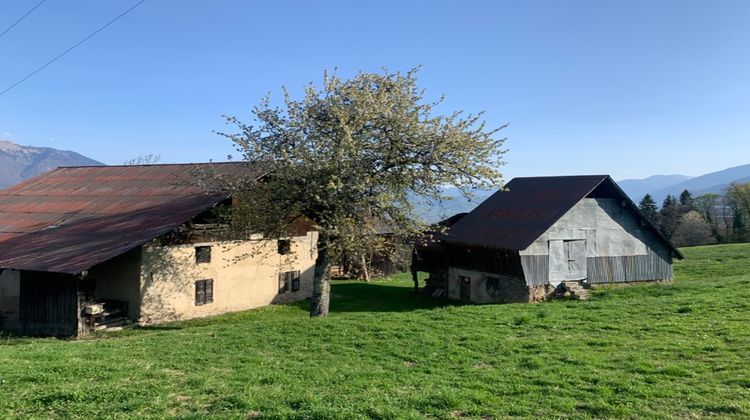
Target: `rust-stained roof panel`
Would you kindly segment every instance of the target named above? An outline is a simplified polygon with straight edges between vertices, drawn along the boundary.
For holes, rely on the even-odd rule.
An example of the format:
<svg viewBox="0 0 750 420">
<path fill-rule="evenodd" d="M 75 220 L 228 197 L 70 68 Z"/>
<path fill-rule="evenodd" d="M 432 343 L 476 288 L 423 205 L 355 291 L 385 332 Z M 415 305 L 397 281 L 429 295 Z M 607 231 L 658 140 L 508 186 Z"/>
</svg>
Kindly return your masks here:
<svg viewBox="0 0 750 420">
<path fill-rule="evenodd" d="M 214 173 L 228 178 L 256 177 L 261 173 L 243 163 L 209 164 L 73 167 L 57 169 L 4 190 L 0 190 L 0 268 L 6 268 L 67 273 L 77 273 L 121 254 L 145 242 L 168 232 L 226 198 L 228 193 L 218 191 L 218 187 L 199 187 L 194 180 L 197 173 Z"/>
</svg>

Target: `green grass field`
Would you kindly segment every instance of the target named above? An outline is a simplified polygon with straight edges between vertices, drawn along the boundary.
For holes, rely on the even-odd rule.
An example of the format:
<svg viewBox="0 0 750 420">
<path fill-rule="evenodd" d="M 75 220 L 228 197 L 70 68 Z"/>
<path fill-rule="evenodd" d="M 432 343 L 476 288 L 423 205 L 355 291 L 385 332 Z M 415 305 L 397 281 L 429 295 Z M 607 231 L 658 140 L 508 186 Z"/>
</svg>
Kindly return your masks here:
<svg viewBox="0 0 750 420">
<path fill-rule="evenodd" d="M 220 317 L 106 334 L 79 342 L 53 339 L 5 339 L 0 342 L 0 417 L 143 417 L 294 418 L 553 417 L 750 417 L 750 245 L 728 245 L 684 249 L 688 259 L 676 265 L 676 284 L 597 289 L 590 301 L 554 301 L 545 303 L 472 306 L 443 305 L 440 301 L 413 295 L 406 275 L 372 283 L 335 282 L 331 315 L 326 319 L 309 319 L 304 305 L 277 306 Z"/>
</svg>

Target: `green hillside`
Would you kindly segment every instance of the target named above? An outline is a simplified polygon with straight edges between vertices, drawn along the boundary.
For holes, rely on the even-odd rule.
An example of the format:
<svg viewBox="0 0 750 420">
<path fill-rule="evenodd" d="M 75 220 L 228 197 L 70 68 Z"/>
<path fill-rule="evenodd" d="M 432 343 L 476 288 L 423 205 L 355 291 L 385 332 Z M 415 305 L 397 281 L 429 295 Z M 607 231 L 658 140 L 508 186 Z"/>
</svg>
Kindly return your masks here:
<svg viewBox="0 0 750 420">
<path fill-rule="evenodd" d="M 383 418 L 544 416 L 549 417 L 750 417 L 750 245 L 727 245 L 683 249 L 688 259 L 676 265 L 676 284 L 597 289 L 591 300 L 483 306 L 445 306 L 439 301 L 413 295 L 406 275 L 369 284 L 354 282 L 334 283 L 331 316 L 327 319 L 309 319 L 304 305 L 277 306 L 227 316 L 108 334 L 82 341 L 47 339 L 3 339 L 0 343 L 0 417 L 153 417 L 282 418 Z"/>
</svg>

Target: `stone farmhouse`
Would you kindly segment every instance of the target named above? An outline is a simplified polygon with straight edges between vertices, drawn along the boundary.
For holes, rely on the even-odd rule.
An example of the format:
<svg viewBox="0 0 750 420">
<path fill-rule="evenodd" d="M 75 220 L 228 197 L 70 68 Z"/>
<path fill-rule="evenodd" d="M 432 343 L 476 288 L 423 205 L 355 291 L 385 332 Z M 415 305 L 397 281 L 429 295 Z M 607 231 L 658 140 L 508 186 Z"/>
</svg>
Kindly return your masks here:
<svg viewBox="0 0 750 420">
<path fill-rule="evenodd" d="M 215 211 L 233 205 L 234 198 L 224 191 L 199 188 L 192 182 L 197 170 L 209 169 L 224 177 L 261 176 L 260 172 L 242 163 L 69 167 L 60 168 L 0 191 L 0 329 L 27 335 L 76 336 L 98 330 L 136 323 L 144 325 L 194 318 L 301 300 L 311 296 L 317 234 L 308 219 L 300 218 L 291 223 L 289 237 L 267 238 L 249 234 L 237 240 L 224 240 L 216 236 Z"/>
</svg>

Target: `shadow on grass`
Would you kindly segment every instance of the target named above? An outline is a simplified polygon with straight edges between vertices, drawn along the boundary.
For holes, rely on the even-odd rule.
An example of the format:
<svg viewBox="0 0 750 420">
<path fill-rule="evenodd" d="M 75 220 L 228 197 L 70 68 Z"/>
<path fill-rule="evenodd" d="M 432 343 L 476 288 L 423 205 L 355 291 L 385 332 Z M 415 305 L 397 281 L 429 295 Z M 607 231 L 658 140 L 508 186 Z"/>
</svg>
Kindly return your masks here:
<svg viewBox="0 0 750 420">
<path fill-rule="evenodd" d="M 26 335 L 12 331 L 8 331 L 0 330 L 0 347 L 7 346 L 15 346 L 33 344 L 40 340 L 70 341 L 76 341 L 75 337 L 59 336 L 44 336 Z"/>
<path fill-rule="evenodd" d="M 414 293 L 413 288 L 373 283 L 359 283 L 349 282 L 343 283 L 331 282 L 331 296 L 330 313 L 360 312 L 404 312 L 450 306 L 455 304 L 439 298 L 434 298 L 418 293 Z"/>
<path fill-rule="evenodd" d="M 177 324 L 179 325 L 167 324 L 155 324 L 157 325 L 135 326 L 132 328 L 136 330 L 153 331 L 162 331 L 181 330 L 190 325 L 183 325 Z M 177 321 L 180 322 L 186 322 L 184 321 Z"/>
</svg>

